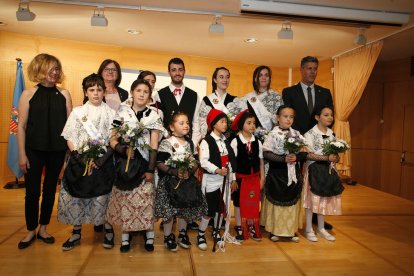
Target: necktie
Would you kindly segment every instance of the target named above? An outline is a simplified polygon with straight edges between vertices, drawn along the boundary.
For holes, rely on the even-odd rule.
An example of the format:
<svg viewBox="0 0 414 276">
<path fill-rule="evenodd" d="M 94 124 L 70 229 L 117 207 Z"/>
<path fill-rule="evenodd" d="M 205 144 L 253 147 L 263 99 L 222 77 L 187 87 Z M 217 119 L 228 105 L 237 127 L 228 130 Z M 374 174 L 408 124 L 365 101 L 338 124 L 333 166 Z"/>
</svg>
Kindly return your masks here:
<svg viewBox="0 0 414 276">
<path fill-rule="evenodd" d="M 175 88 L 175 90 L 173 92 L 174 96 L 181 95 L 181 89 L 179 88 Z"/>
<path fill-rule="evenodd" d="M 251 142 L 249 142 L 251 141 L 247 142 L 246 147 L 247 153 L 250 155 L 252 152 Z"/>
<path fill-rule="evenodd" d="M 310 114 L 312 114 L 313 108 L 314 107 L 313 104 L 313 100 L 311 91 L 311 87 L 307 87 L 307 91 L 308 103 L 308 109 Z"/>
</svg>

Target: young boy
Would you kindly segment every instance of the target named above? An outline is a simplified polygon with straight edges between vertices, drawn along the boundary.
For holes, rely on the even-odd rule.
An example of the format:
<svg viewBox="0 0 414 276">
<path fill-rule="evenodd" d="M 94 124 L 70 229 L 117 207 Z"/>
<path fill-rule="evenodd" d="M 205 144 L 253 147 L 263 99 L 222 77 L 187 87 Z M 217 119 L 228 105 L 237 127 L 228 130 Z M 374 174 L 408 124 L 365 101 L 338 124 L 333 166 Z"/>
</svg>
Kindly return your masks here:
<svg viewBox="0 0 414 276">
<path fill-rule="evenodd" d="M 232 124 L 232 130 L 240 132 L 232 141 L 231 145 L 236 156 L 237 164 L 236 177 L 238 188 L 232 195 L 235 213 L 236 227 L 235 225 L 236 234 L 236 238 L 239 242 L 249 238 L 249 234 L 256 241 L 261 241 L 261 236 L 259 224 L 260 191 L 264 185 L 264 167 L 262 143 L 253 135 L 256 129 L 256 123 L 255 116 L 246 109 L 238 114 Z"/>
<path fill-rule="evenodd" d="M 200 145 L 200 164 L 204 171 L 202 182 L 202 190 L 206 197 L 208 208 L 207 214 L 203 217 L 199 226 L 199 231 L 197 239 L 198 247 L 202 250 L 207 250 L 207 245 L 205 235 L 205 231 L 208 225 L 210 218 L 214 217 L 215 227 L 213 233 L 213 238 L 219 239 L 219 233 L 216 232 L 218 223 L 221 223 L 219 219 L 221 214 L 226 213 L 228 219 L 224 236 L 228 232 L 230 221 L 230 207 L 229 209 L 231 191 L 237 186 L 235 179 L 234 171 L 236 167 L 236 162 L 233 150 L 223 134 L 227 131 L 227 118 L 226 114 L 219 110 L 215 109 L 211 109 L 206 119 L 209 130 L 209 132 L 202 141 Z M 221 207 L 224 201 L 225 206 L 224 213 Z"/>
</svg>

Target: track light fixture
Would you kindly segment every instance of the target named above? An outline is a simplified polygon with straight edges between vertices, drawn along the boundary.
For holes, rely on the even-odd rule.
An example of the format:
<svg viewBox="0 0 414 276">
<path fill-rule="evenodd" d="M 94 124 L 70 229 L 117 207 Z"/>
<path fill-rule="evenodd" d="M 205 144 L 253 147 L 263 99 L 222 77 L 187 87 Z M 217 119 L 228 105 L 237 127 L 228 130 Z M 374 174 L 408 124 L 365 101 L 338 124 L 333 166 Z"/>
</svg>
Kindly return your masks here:
<svg viewBox="0 0 414 276">
<path fill-rule="evenodd" d="M 367 39 L 365 35 L 365 30 L 367 29 L 363 28 L 360 28 L 359 27 L 358 32 L 354 40 L 354 43 L 358 45 L 365 45 L 367 41 Z"/>
<path fill-rule="evenodd" d="M 221 34 L 225 33 L 224 32 L 224 27 L 221 23 L 221 17 L 220 15 L 216 15 L 213 23 L 210 25 L 209 30 L 210 33 Z"/>
<path fill-rule="evenodd" d="M 293 38 L 293 30 L 291 28 L 291 23 L 290 21 L 286 21 L 282 23 L 282 27 L 280 31 L 278 33 L 278 38 L 281 39 L 287 39 L 292 40 Z"/>
<path fill-rule="evenodd" d="M 23 1 L 20 1 L 18 9 L 16 12 L 16 17 L 18 21 L 33 21 L 35 18 L 36 16 L 37 15 L 30 11 L 29 7 L 30 1 L 26 0 L 21 0 Z"/>
<path fill-rule="evenodd" d="M 102 7 L 97 7 L 94 11 L 94 13 L 91 18 L 91 26 L 94 26 L 105 27 L 108 25 L 108 21 L 104 14 L 104 8 Z"/>
</svg>

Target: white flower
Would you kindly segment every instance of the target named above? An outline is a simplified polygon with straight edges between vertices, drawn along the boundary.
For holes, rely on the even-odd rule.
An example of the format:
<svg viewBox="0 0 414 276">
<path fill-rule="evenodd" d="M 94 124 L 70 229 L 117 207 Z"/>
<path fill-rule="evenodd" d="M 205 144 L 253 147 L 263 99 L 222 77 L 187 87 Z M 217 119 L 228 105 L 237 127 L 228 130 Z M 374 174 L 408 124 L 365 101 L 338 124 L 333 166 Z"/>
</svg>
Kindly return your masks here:
<svg viewBox="0 0 414 276">
<path fill-rule="evenodd" d="M 332 142 L 332 146 L 333 145 L 338 148 L 343 148 L 344 146 L 344 144 L 338 141 L 334 141 L 336 142 Z"/>
<path fill-rule="evenodd" d="M 87 145 L 86 144 L 83 148 L 83 151 L 88 151 L 89 150 L 89 146 Z"/>
<path fill-rule="evenodd" d="M 294 143 L 295 141 L 295 139 L 291 137 L 289 138 L 288 139 L 289 144 L 290 143 Z"/>
</svg>

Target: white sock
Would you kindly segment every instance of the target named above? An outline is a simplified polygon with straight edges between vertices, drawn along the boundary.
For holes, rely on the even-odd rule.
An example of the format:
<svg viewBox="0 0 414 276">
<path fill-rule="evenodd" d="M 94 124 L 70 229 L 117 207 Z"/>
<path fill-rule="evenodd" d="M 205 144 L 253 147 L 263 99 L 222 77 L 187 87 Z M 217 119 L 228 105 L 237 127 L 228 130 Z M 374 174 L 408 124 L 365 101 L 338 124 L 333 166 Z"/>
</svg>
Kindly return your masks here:
<svg viewBox="0 0 414 276">
<path fill-rule="evenodd" d="M 199 230 L 204 232 L 203 233 L 202 235 L 204 235 L 204 233 L 206 229 L 208 226 L 208 224 L 210 220 L 210 218 L 205 218 L 203 216 L 199 225 Z"/>
<path fill-rule="evenodd" d="M 318 230 L 323 230 L 324 228 L 324 215 L 318 214 L 317 216 L 318 226 Z"/>
<path fill-rule="evenodd" d="M 146 244 L 153 244 L 154 242 L 154 231 L 152 230 L 147 230 L 146 233 L 146 237 L 147 239 Z"/>
<path fill-rule="evenodd" d="M 306 217 L 306 232 L 311 232 L 313 231 L 312 224 L 312 217 L 313 213 L 311 209 L 307 208 L 305 209 Z"/>
<path fill-rule="evenodd" d="M 241 226 L 241 220 L 240 207 L 234 207 L 234 212 L 236 224 L 236 226 Z"/>
<path fill-rule="evenodd" d="M 79 239 L 80 237 L 80 235 L 78 234 L 73 234 L 72 232 L 72 235 L 69 240 L 69 241 L 73 241 Z M 73 230 L 78 230 L 82 229 L 82 225 L 74 225 Z"/>
<path fill-rule="evenodd" d="M 124 233 L 126 232 L 122 233 L 122 241 L 121 245 L 127 245 L 129 242 L 129 234 L 128 232 Z"/>
<path fill-rule="evenodd" d="M 180 218 L 178 218 L 178 228 L 180 232 L 185 231 L 186 231 L 187 227 L 187 223 L 184 219 Z"/>
<path fill-rule="evenodd" d="M 169 236 L 171 234 L 173 225 L 173 219 L 171 219 L 171 220 L 167 222 L 165 220 L 163 226 L 164 232 L 164 236 Z"/>
<path fill-rule="evenodd" d="M 104 228 L 108 230 L 113 229 L 111 225 L 112 224 L 106 223 L 104 224 Z M 113 240 L 113 233 L 106 233 L 105 235 L 107 239 L 111 240 L 112 238 Z"/>
</svg>

